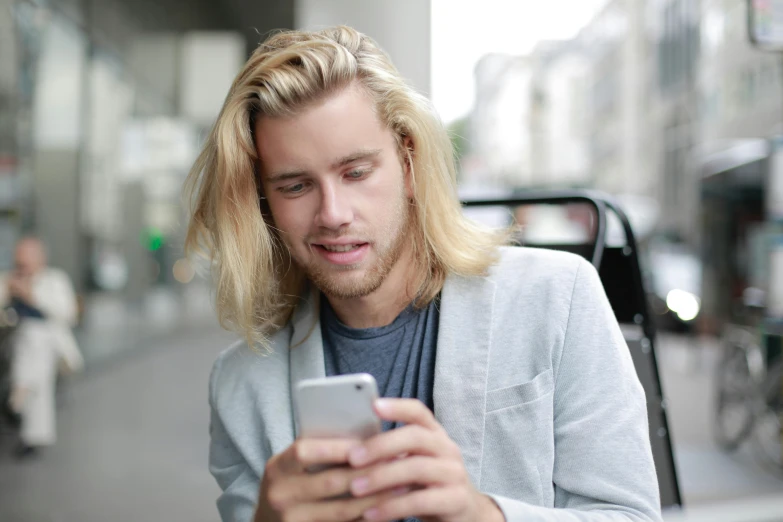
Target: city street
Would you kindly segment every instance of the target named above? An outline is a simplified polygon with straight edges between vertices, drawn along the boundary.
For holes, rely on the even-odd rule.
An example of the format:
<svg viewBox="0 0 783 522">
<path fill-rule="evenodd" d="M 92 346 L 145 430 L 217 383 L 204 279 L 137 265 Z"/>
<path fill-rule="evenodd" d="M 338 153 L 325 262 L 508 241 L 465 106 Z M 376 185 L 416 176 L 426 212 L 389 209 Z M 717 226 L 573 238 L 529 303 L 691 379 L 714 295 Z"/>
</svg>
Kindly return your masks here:
<svg viewBox="0 0 783 522">
<path fill-rule="evenodd" d="M 503 297 L 514 259 L 487 269 L 497 236 L 469 222 L 504 230 L 512 243 L 575 252 L 593 263 L 629 344 L 647 400 L 650 439 L 667 522 L 783 522 L 783 469 L 773 469 L 769 456 L 779 454 L 778 379 L 764 367 L 776 359 L 783 294 L 783 0 L 581 0 L 577 2 L 414 0 L 0 0 L 0 333 L 9 340 L 0 349 L 0 522 L 216 521 L 219 489 L 208 469 L 209 426 L 208 377 L 216 356 L 239 337 L 218 326 L 217 306 L 230 324 L 289 324 L 279 313 L 301 284 L 334 289 L 358 326 L 396 315 L 398 296 L 431 297 L 442 273 L 477 280 L 482 270 L 495 287 L 501 314 L 461 329 L 521 327 L 517 357 L 527 357 L 565 330 L 581 347 L 592 333 L 572 334 L 571 323 L 538 326 L 522 313 L 505 322 L 500 315 L 574 305 L 597 322 L 606 314 L 578 295 L 584 272 L 578 270 L 570 302 L 564 273 L 548 279 L 560 262 L 520 262 L 532 296 L 517 304 Z M 492 471 L 518 470 L 506 454 L 520 445 L 525 466 L 536 464 L 525 430 L 541 409 L 556 451 L 553 479 L 542 466 L 523 477 L 557 487 L 563 505 L 591 505 L 594 496 L 622 502 L 622 478 L 588 480 L 591 492 L 568 491 L 567 474 L 590 468 L 645 475 L 643 436 L 611 444 L 630 405 L 625 376 L 601 375 L 618 408 L 571 403 L 557 357 L 521 367 L 494 349 L 484 378 L 455 372 L 466 387 L 490 381 L 516 410 L 482 420 L 482 406 L 460 398 L 470 428 L 502 427 L 502 467 L 488 465 L 487 439 L 479 450 L 482 487 L 493 488 Z M 771 426 L 769 437 L 751 437 L 731 453 L 719 448 L 713 433 L 715 378 L 723 353 L 717 339 L 663 331 L 653 340 L 647 322 L 656 316 L 679 331 L 723 332 L 728 322 L 763 321 L 758 338 L 774 340 L 742 370 L 720 373 L 724 391 L 738 378 L 738 409 L 750 428 Z M 415 329 L 400 330 L 425 362 L 431 325 L 423 318 Z M 573 460 L 565 450 L 571 432 L 594 437 Z M 418 382 L 395 354 L 388 381 Z M 25 444 L 53 444 L 37 452 L 19 441 L 19 418 L 11 410 L 23 411 Z M 460 287 L 461 306 L 489 310 Z M 481 368 L 469 359 L 442 351 L 458 367 Z M 609 409 L 620 421 L 589 424 Z M 578 369 L 586 375 L 603 367 L 598 358 Z M 524 485 L 507 488 L 510 498 L 524 499 Z M 260 413 L 231 403 L 248 420 Z M 562 415 L 562 398 L 580 417 Z M 588 519 L 615 518 L 615 511 L 604 510 Z M 772 441 L 764 463 L 759 441 Z M 542 518 L 575 518 L 563 510 Z M 373 342 L 347 335 L 358 347 Z M 345 359 L 338 338 L 335 359 Z M 622 469 L 610 461 L 623 453 Z"/>
<path fill-rule="evenodd" d="M 4 522 L 77 522 L 163 520 L 214 521 L 218 517 L 213 503 L 218 490 L 207 470 L 207 377 L 213 357 L 234 338 L 206 321 L 200 326 L 192 326 L 158 337 L 136 354 L 103 364 L 69 387 L 60 414 L 58 444 L 34 461 L 18 463 L 3 456 L 0 462 L 0 519 Z M 697 506 L 738 498 L 783 496 L 783 481 L 763 471 L 746 451 L 730 457 L 715 449 L 710 437 L 710 376 L 715 359 L 714 345 L 674 336 L 661 336 L 658 351 L 669 409 L 681 487 L 686 505 Z"/>
</svg>

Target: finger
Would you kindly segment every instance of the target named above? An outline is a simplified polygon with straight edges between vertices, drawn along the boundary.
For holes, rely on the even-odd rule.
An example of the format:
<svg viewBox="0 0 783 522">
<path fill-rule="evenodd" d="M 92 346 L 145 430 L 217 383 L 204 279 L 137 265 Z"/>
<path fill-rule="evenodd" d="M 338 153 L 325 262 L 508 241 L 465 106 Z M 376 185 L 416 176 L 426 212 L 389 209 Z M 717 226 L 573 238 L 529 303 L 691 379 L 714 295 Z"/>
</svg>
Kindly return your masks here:
<svg viewBox="0 0 783 522">
<path fill-rule="evenodd" d="M 281 454 L 277 464 L 280 471 L 284 473 L 300 473 L 314 466 L 347 464 L 349 451 L 361 443 L 357 440 L 347 439 L 297 439 L 286 451 Z"/>
<path fill-rule="evenodd" d="M 363 444 L 352 449 L 349 453 L 349 463 L 354 467 L 366 466 L 373 463 L 391 459 L 401 455 L 455 456 L 460 455 L 459 448 L 441 431 L 434 431 L 418 425 L 406 425 L 406 426 L 377 435 L 366 440 Z"/>
<path fill-rule="evenodd" d="M 433 488 L 418 490 L 380 502 L 377 506 L 369 508 L 363 515 L 365 520 L 372 521 L 404 519 L 408 517 L 421 517 L 430 516 L 445 517 L 459 513 L 464 509 L 464 502 L 465 494 L 464 489 L 455 487 L 453 488 Z"/>
<path fill-rule="evenodd" d="M 350 498 L 327 501 L 328 502 L 305 503 L 297 505 L 287 512 L 285 518 L 286 522 L 310 522 L 316 520 L 324 522 L 340 522 L 360 520 L 365 512 L 384 502 L 408 492 L 406 489 L 398 491 L 386 492 L 372 496 L 360 498 Z"/>
<path fill-rule="evenodd" d="M 350 482 L 350 492 L 356 496 L 363 496 L 406 486 L 420 486 L 443 485 L 463 482 L 465 477 L 464 469 L 460 462 L 444 459 L 439 459 L 430 457 L 416 456 L 381 464 L 365 470 L 365 474 L 359 475 Z"/>
<path fill-rule="evenodd" d="M 420 401 L 416 399 L 380 399 L 375 401 L 374 406 L 376 412 L 382 419 L 395 422 L 401 422 L 405 424 L 416 424 L 433 430 L 440 429 L 440 425 L 435 418 L 432 412 Z"/>
<path fill-rule="evenodd" d="M 279 511 L 296 504 L 328 500 L 350 493 L 350 486 L 353 481 L 362 474 L 363 470 L 356 470 L 346 467 L 339 467 L 315 473 L 286 475 L 278 480 L 275 484 L 271 486 L 268 494 L 269 502 Z"/>
</svg>

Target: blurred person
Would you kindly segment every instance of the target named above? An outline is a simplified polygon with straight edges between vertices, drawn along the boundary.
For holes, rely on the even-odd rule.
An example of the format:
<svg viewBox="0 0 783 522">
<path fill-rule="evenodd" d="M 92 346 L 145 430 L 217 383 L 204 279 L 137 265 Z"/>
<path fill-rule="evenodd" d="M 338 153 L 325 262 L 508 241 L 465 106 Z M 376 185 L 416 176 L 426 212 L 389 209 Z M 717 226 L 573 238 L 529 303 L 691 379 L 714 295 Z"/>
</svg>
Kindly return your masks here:
<svg viewBox="0 0 783 522">
<path fill-rule="evenodd" d="M 13 357 L 11 367 L 11 392 L 9 406 L 20 418 L 20 446 L 15 450 L 18 457 L 34 456 L 40 448 L 54 444 L 56 440 L 55 396 L 57 375 L 60 368 L 75 372 L 83 367 L 83 360 L 71 330 L 77 319 L 77 301 L 69 278 L 62 270 L 48 267 L 45 247 L 39 239 L 29 237 L 21 239 L 16 245 L 14 271 L 0 275 L 0 306 L 13 308 L 19 319 L 19 325 L 13 337 Z"/>
<path fill-rule="evenodd" d="M 463 217 L 457 194 L 453 152 L 447 134 L 428 101 L 407 85 L 384 53 L 368 37 L 344 26 L 316 32 L 281 32 L 262 43 L 235 79 L 216 123 L 187 181 L 193 212 L 187 238 L 188 251 L 208 255 L 213 265 L 220 322 L 246 338 L 220 354 L 210 375 L 210 470 L 223 491 L 216 502 L 223 521 L 364 520 L 425 520 L 458 522 L 544 520 L 660 520 L 660 500 L 648 432 L 645 395 L 595 268 L 580 257 L 561 252 L 504 246 L 510 232 L 486 229 Z M 364 441 L 297 438 L 291 390 L 300 379 L 361 372 L 373 374 L 384 398 L 374 405 L 387 430 Z M 332 465 L 319 472 L 306 471 L 322 463 Z"/>
</svg>

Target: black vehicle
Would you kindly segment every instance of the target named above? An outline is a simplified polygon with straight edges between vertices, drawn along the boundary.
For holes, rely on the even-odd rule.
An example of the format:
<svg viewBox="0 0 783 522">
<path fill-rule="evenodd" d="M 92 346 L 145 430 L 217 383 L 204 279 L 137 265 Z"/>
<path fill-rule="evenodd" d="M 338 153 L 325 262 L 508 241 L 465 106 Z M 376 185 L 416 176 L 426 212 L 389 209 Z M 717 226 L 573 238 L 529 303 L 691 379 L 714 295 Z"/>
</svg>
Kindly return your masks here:
<svg viewBox="0 0 783 522">
<path fill-rule="evenodd" d="M 694 333 L 696 324 L 701 312 L 702 286 L 702 264 L 698 256 L 686 243 L 664 236 L 657 236 L 650 239 L 645 250 L 644 259 L 645 286 L 651 310 L 657 325 L 660 329 L 685 333 Z"/>
</svg>

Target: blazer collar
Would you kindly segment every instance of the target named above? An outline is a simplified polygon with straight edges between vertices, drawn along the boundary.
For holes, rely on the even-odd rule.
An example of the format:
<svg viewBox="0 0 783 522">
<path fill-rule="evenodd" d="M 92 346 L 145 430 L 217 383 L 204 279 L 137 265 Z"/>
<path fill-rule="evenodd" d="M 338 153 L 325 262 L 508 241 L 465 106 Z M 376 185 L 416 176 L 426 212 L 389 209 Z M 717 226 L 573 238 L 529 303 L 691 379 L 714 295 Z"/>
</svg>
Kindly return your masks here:
<svg viewBox="0 0 783 522">
<path fill-rule="evenodd" d="M 479 487 L 481 479 L 481 463 L 483 451 L 488 365 L 492 320 L 496 287 L 495 282 L 485 277 L 472 277 L 450 276 L 446 281 L 442 293 L 433 392 L 435 415 L 450 437 L 460 447 L 466 468 L 475 486 Z"/>
<path fill-rule="evenodd" d="M 313 285 L 309 285 L 303 294 L 305 297 L 300 305 L 296 307 L 292 319 L 293 330 L 289 352 L 290 362 L 290 382 L 292 402 L 293 402 L 295 384 L 304 379 L 325 377 L 325 366 L 320 321 L 320 314 L 319 293 Z M 295 418 L 295 433 L 298 437 L 299 429 L 298 424 Z"/>
</svg>

